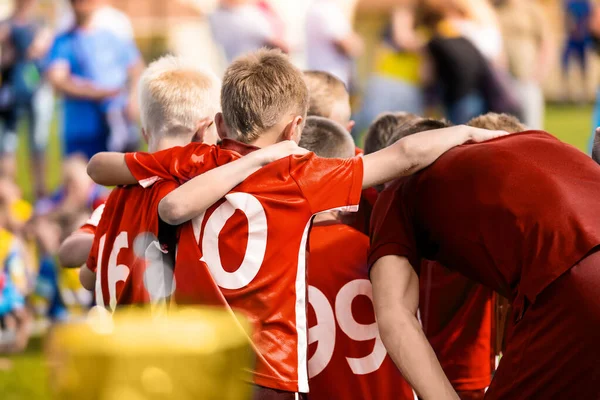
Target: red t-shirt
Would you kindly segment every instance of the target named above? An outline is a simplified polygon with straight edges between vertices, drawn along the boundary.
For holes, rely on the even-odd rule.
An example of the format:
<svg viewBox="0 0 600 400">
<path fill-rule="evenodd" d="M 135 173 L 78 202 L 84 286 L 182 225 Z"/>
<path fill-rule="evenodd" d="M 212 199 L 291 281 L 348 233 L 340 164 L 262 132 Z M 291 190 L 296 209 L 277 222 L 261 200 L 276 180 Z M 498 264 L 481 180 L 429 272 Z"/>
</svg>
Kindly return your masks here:
<svg viewBox="0 0 600 400">
<path fill-rule="evenodd" d="M 492 322 L 493 316 L 492 301 L 493 291 L 470 280 L 459 273 L 449 270 L 436 262 L 424 260 L 421 265 L 420 286 L 420 313 L 423 329 L 437 356 L 447 377 L 457 391 L 466 391 L 481 390 L 488 387 L 492 377 L 494 356 L 492 346 Z"/>
<path fill-rule="evenodd" d="M 178 186 L 173 182 L 164 181 L 147 191 L 138 186 L 119 187 L 113 190 L 106 203 L 99 223 L 96 229 L 94 241 L 86 264 L 88 268 L 97 274 L 95 293 L 97 304 L 105 306 L 114 311 L 117 305 L 136 304 L 157 304 L 171 295 L 172 280 L 167 279 L 174 263 L 169 260 L 169 247 L 160 244 L 170 243 L 174 251 L 175 230 L 160 222 L 158 215 L 158 205 L 161 199 Z"/>
<path fill-rule="evenodd" d="M 596 204 L 600 198 L 600 167 L 582 152 L 542 131 L 529 131 L 500 138 L 483 143 L 462 145 L 447 152 L 430 167 L 410 177 L 400 180 L 385 191 L 394 193 L 377 201 L 372 221 L 372 245 L 369 258 L 369 264 L 386 255 L 405 256 L 418 272 L 421 258 L 438 261 L 447 267 L 491 288 L 513 301 L 520 294 L 533 303 L 540 292 L 600 244 L 600 208 Z"/>
<path fill-rule="evenodd" d="M 321 159 L 311 153 L 302 157 L 291 156 L 272 163 L 252 175 L 192 223 L 192 228 L 182 228 L 177 252 L 176 281 L 185 280 L 190 295 L 189 285 L 193 283 L 197 293 L 208 292 L 212 295 L 217 284 L 228 305 L 247 314 L 256 328 L 252 338 L 257 354 L 257 363 L 254 373 L 254 382 L 259 385 L 294 392 L 308 392 L 306 298 L 306 277 L 305 262 L 307 238 L 313 214 L 334 209 L 351 211 L 356 209 L 360 199 L 363 171 L 361 158 L 346 160 Z M 218 166 L 221 152 L 247 154 L 257 148 L 226 139 L 220 146 L 213 147 L 214 156 L 208 158 L 202 149 L 203 145 L 193 144 L 153 155 L 137 153 L 128 157 L 128 165 L 135 178 L 146 183 L 162 179 L 191 179 L 203 169 Z M 209 271 L 213 281 L 193 279 L 198 276 L 197 269 Z M 187 254 L 187 262 L 180 262 L 184 244 L 189 249 L 196 248 L 194 255 Z M 155 175 L 159 170 L 169 170 L 177 173 Z M 191 159 L 197 168 L 186 168 Z M 186 169 L 195 173 L 184 177 Z"/>
<path fill-rule="evenodd" d="M 310 400 L 328 400 L 333 398 L 362 400 L 397 399 L 413 400 L 413 391 L 388 355 L 379 335 L 372 302 L 372 290 L 367 271 L 367 255 L 369 240 L 367 236 L 346 225 L 334 222 L 313 226 L 309 236 L 309 256 L 308 260 L 309 274 L 309 358 Z"/>
</svg>

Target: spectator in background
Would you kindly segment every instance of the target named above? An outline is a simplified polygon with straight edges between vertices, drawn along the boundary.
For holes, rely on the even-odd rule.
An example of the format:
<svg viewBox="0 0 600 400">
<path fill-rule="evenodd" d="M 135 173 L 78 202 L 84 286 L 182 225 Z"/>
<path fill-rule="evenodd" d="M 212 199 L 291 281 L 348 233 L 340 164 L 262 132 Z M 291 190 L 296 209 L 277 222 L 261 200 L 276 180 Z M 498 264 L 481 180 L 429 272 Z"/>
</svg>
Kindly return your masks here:
<svg viewBox="0 0 600 400">
<path fill-rule="evenodd" d="M 548 26 L 545 20 L 542 7 L 534 0 L 502 0 L 498 8 L 500 24 L 502 29 L 508 66 L 509 70 L 515 81 L 515 89 L 518 93 L 523 109 L 523 122 L 532 129 L 543 129 L 544 112 L 545 102 L 541 85 L 549 71 L 552 48 Z"/>
<path fill-rule="evenodd" d="M 486 59 L 492 63 L 497 65 L 501 63 L 503 54 L 503 43 L 502 34 L 497 16 L 495 11 L 488 0 L 442 0 L 448 8 L 448 12 L 446 22 L 459 32 L 462 36 L 470 40 Z"/>
<path fill-rule="evenodd" d="M 230 63 L 239 56 L 249 52 L 255 51 L 263 47 L 278 48 L 285 52 L 289 51 L 288 46 L 278 30 L 277 25 L 273 23 L 273 17 L 272 10 L 267 13 L 265 4 L 259 4 L 253 0 L 221 0 L 219 7 L 209 18 L 210 25 L 215 42 L 223 49 L 227 62 Z"/>
<path fill-rule="evenodd" d="M 381 113 L 401 111 L 419 115 L 424 114 L 424 102 L 420 76 L 422 60 L 420 53 L 426 43 L 417 33 L 415 20 L 416 0 L 401 0 L 391 16 L 391 20 L 383 32 L 381 42 L 377 48 L 374 65 L 373 74 L 368 80 L 361 110 L 357 117 L 357 124 L 354 134 L 359 136 Z"/>
<path fill-rule="evenodd" d="M 489 69 L 486 59 L 473 43 L 460 32 L 455 22 L 465 18 L 464 10 L 444 0 L 427 0 L 424 5 L 423 14 L 423 23 L 431 29 L 432 37 L 427 46 L 427 51 L 430 62 L 428 77 L 429 83 L 434 84 L 440 89 L 446 118 L 456 124 L 465 124 L 471 119 L 487 112 L 487 108 L 482 88 L 483 78 Z"/>
<path fill-rule="evenodd" d="M 363 53 L 363 41 L 353 29 L 351 22 L 345 14 L 340 3 L 343 0 L 315 0 L 309 8 L 306 20 L 306 28 L 307 38 L 306 42 L 307 56 L 307 69 L 329 72 L 341 80 L 349 87 L 352 79 L 354 60 Z"/>
<path fill-rule="evenodd" d="M 103 3 L 99 0 L 71 0 L 76 21 L 75 27 L 57 38 L 50 53 L 46 74 L 56 90 L 64 96 L 64 113 L 63 142 L 66 155 L 82 153 L 89 158 L 98 152 L 109 149 L 117 151 L 131 150 L 137 143 L 139 139 L 130 127 L 130 123 L 138 119 L 137 100 L 137 82 L 144 65 L 137 48 L 133 42 L 119 37 L 110 31 L 93 25 L 94 16 Z"/>
<path fill-rule="evenodd" d="M 585 82 L 587 74 L 587 51 L 588 47 L 591 42 L 590 31 L 590 20 L 592 16 L 592 6 L 589 0 L 563 0 L 565 11 L 566 41 L 564 47 L 562 61 L 563 74 L 567 90 L 567 97 L 570 98 L 568 79 L 568 71 L 570 63 L 572 57 L 574 57 L 580 69 L 582 80 L 584 82 L 583 93 L 579 96 L 585 96 Z"/>
<path fill-rule="evenodd" d="M 37 0 L 16 0 L 13 15 L 7 20 L 0 24 L 0 42 L 3 52 L 8 54 L 2 63 L 4 72 L 2 81 L 3 99 L 2 105 L 5 127 L 0 143 L 2 160 L 1 171 L 5 176 L 14 177 L 16 166 L 15 154 L 18 140 L 17 135 L 18 123 L 24 116 L 28 121 L 29 144 L 30 150 L 30 168 L 36 196 L 41 198 L 45 193 L 45 155 L 54 105 L 51 87 L 43 82 L 41 78 L 42 61 L 52 43 L 52 32 L 35 18 Z"/>
</svg>

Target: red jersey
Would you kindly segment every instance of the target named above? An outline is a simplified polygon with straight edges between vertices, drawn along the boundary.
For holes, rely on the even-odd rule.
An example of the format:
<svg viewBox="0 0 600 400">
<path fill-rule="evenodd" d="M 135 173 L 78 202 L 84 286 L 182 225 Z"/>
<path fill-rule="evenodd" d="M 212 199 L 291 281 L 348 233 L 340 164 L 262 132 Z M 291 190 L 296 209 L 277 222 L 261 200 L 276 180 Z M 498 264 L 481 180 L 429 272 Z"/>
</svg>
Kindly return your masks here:
<svg viewBox="0 0 600 400">
<path fill-rule="evenodd" d="M 542 131 L 528 131 L 481 143 L 458 146 L 444 154 L 430 167 L 410 177 L 400 180 L 386 190 L 388 195 L 380 197 L 374 211 L 372 222 L 372 245 L 369 258 L 370 265 L 383 256 L 392 254 L 406 257 L 418 272 L 421 258 L 438 261 L 449 268 L 493 289 L 511 300 L 527 298 L 532 304 L 540 292 L 600 244 L 600 208 L 595 204 L 600 198 L 600 167 L 582 152 Z"/>
<path fill-rule="evenodd" d="M 256 327 L 252 340 L 258 355 L 253 381 L 258 385 L 293 392 L 308 392 L 307 352 L 306 277 L 305 262 L 308 233 L 313 215 L 333 209 L 356 210 L 360 198 L 363 171 L 361 158 L 346 160 L 322 159 L 311 153 L 302 157 L 288 157 L 272 163 L 255 173 L 186 228 L 181 229 L 176 269 L 177 291 L 183 279 L 187 286 L 194 284 L 194 289 L 186 293 L 212 293 L 216 286 L 229 306 L 246 314 Z M 225 139 L 220 146 L 213 146 L 209 157 L 201 145 L 194 144 L 152 155 L 138 153 L 127 160 L 130 170 L 139 181 L 150 182 L 160 179 L 174 179 L 169 175 L 155 173 L 167 169 L 179 180 L 189 179 L 206 169 L 221 165 L 222 154 L 234 152 L 244 155 L 257 148 Z M 212 277 L 211 281 L 197 280 L 199 269 Z M 179 262 L 185 253 L 187 262 Z M 186 167 L 191 162 L 194 166 Z"/>
<path fill-rule="evenodd" d="M 421 265 L 420 288 L 420 314 L 424 332 L 436 354 L 447 377 L 457 391 L 483 390 L 489 386 L 492 377 L 494 357 L 492 345 L 492 290 L 470 280 L 459 273 L 449 270 L 436 262 L 424 260 Z"/>
<path fill-rule="evenodd" d="M 410 400 L 414 399 L 412 390 L 388 355 L 378 332 L 372 301 L 372 290 L 367 271 L 367 255 L 369 240 L 367 236 L 346 225 L 330 222 L 313 226 L 309 236 L 309 318 L 309 355 L 310 398 L 328 400 L 334 398 L 355 400 L 403 399 Z"/>
<path fill-rule="evenodd" d="M 107 201 L 97 228 L 91 251 L 86 265 L 91 270 L 96 272 L 96 304 L 105 306 L 114 311 L 117 305 L 154 303 L 165 299 L 171 295 L 172 281 L 168 276 L 172 269 L 172 264 L 169 260 L 168 248 L 162 247 L 159 243 L 159 237 L 162 243 L 169 243 L 175 240 L 175 230 L 160 222 L 158 214 L 158 205 L 161 199 L 178 185 L 172 182 L 162 182 L 149 191 L 137 186 L 120 187 L 113 190 Z"/>
</svg>

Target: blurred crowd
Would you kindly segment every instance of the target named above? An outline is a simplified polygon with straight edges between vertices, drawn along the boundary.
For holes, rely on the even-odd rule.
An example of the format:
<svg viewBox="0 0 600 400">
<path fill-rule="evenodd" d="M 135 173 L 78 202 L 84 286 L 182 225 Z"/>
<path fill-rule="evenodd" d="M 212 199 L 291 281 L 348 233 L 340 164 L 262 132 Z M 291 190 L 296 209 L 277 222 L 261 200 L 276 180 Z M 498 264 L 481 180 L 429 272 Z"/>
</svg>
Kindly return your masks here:
<svg viewBox="0 0 600 400">
<path fill-rule="evenodd" d="M 136 44 L 129 17 L 103 0 L 70 0 L 71 12 L 52 22 L 39 19 L 37 0 L 15 0 L 12 16 L 0 24 L 0 269 L 0 315 L 4 315 L 4 332 L 26 332 L 36 318 L 59 320 L 92 304 L 91 295 L 80 287 L 76 272 L 60 269 L 56 258 L 61 241 L 85 223 L 93 210 L 106 199 L 107 191 L 93 183 L 86 174 L 87 160 L 99 151 L 134 151 L 140 146 L 137 82 L 145 64 Z M 371 73 L 363 88 L 356 82 L 356 59 L 366 51 L 363 39 L 356 31 L 342 0 L 313 0 L 306 14 L 304 47 L 306 51 L 305 70 L 327 71 L 345 83 L 357 101 L 352 114 L 356 125 L 349 126 L 356 141 L 380 113 L 400 111 L 423 115 L 442 116 L 458 125 L 488 112 L 516 114 L 530 128 L 543 129 L 545 103 L 542 86 L 556 52 L 540 0 L 398 0 L 375 49 Z M 292 53 L 295 44 L 286 42 L 285 23 L 268 1 L 242 0 L 221 0 L 217 9 L 208 16 L 212 35 L 228 62 L 245 53 L 267 46 Z M 589 56 L 600 37 L 600 10 L 587 0 L 563 0 L 566 32 L 561 61 L 565 72 L 574 62 L 585 75 Z M 46 186 L 46 154 L 55 108 L 58 112 L 58 128 L 63 155 L 61 186 L 51 191 Z M 27 143 L 34 199 L 24 200 L 15 181 L 17 152 L 20 143 Z M 25 342 L 5 333 L 0 338 L 0 353 L 5 344 L 15 350 L 22 348 Z M 29 136 L 27 142 L 17 139 L 21 131 Z M 600 112 L 597 112 L 595 126 L 600 126 Z"/>
</svg>

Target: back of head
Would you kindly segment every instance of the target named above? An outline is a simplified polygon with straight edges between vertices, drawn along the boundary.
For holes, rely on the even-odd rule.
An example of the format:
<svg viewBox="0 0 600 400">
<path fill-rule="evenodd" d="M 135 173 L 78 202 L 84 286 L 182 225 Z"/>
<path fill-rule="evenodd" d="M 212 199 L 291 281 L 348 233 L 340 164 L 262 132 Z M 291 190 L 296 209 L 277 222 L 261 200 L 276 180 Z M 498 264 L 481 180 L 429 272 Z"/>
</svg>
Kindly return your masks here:
<svg viewBox="0 0 600 400">
<path fill-rule="evenodd" d="M 329 119 L 321 117 L 311 116 L 307 118 L 306 124 L 303 130 L 299 146 L 315 153 L 317 156 L 325 158 L 350 158 L 354 156 L 355 152 L 354 142 L 350 134 L 339 124 Z"/>
<path fill-rule="evenodd" d="M 207 69 L 202 68 L 176 56 L 165 56 L 151 63 L 141 76 L 139 86 L 139 99 L 142 127 L 151 138 L 158 139 L 170 136 L 185 136 L 186 141 L 190 141 L 196 130 L 199 121 L 207 117 L 212 119 L 220 110 L 220 82 L 216 75 Z"/>
<path fill-rule="evenodd" d="M 351 114 L 349 94 L 344 83 L 339 79 L 330 73 L 322 71 L 305 71 L 303 75 L 309 91 L 310 100 L 308 112 L 308 116 L 317 116 L 329 118 L 346 126 L 350 120 Z"/>
<path fill-rule="evenodd" d="M 308 91 L 301 72 L 293 66 L 288 57 L 279 50 L 272 50 L 262 49 L 236 59 L 227 69 L 224 76 L 221 98 L 224 121 L 231 137 L 245 143 L 251 143 L 260 137 L 262 133 L 270 129 L 289 116 L 297 116 L 306 117 L 308 106 Z"/>
<path fill-rule="evenodd" d="M 370 154 L 383 149 L 394 143 L 402 138 L 403 131 L 402 128 L 406 125 L 413 123 L 421 119 L 422 118 L 412 113 L 400 112 L 395 113 L 386 113 L 379 115 L 369 128 L 366 135 L 364 144 L 365 154 Z"/>
<path fill-rule="evenodd" d="M 472 127 L 490 130 L 503 130 L 510 133 L 522 132 L 528 130 L 527 126 L 523 125 L 516 117 L 506 114 L 489 113 L 477 117 L 468 122 L 467 125 Z"/>
</svg>

